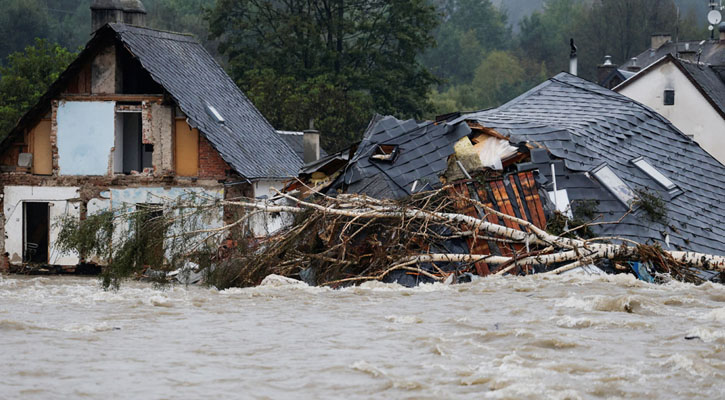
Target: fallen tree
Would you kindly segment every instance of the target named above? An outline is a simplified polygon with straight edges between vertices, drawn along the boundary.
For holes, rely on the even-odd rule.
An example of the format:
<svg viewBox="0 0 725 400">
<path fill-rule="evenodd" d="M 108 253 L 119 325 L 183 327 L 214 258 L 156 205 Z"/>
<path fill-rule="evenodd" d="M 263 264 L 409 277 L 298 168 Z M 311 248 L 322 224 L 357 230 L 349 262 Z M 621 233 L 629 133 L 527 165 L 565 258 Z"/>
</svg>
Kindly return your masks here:
<svg viewBox="0 0 725 400">
<path fill-rule="evenodd" d="M 624 238 L 601 238 L 583 239 L 553 235 L 527 221 L 496 211 L 475 200 L 453 196 L 444 188 L 436 191 L 417 194 L 403 201 L 381 200 L 361 195 L 343 194 L 333 197 L 317 193 L 303 200 L 283 192 L 268 200 L 237 199 L 198 201 L 176 200 L 128 213 L 112 212 L 114 222 L 109 224 L 108 213 L 101 218 L 103 230 L 120 224 L 127 227 L 125 235 L 106 233 L 99 236 L 106 240 L 113 236 L 112 245 L 94 246 L 100 231 L 80 237 L 84 225 L 98 228 L 93 215 L 79 224 L 64 224 L 60 239 L 66 250 L 79 249 L 84 256 L 94 253 L 108 260 L 104 280 L 105 285 L 117 285 L 120 279 L 141 274 L 149 267 L 158 271 L 169 271 L 192 267 L 204 271 L 206 282 L 220 288 L 257 285 L 269 273 L 293 277 L 318 285 L 340 286 L 370 280 L 395 280 L 405 277 L 419 281 L 447 281 L 475 271 L 474 264 L 484 262 L 493 267 L 492 274 L 559 273 L 606 259 L 613 263 L 632 261 L 648 262 L 655 271 L 684 281 L 699 282 L 697 270 L 725 271 L 725 257 L 687 252 L 669 252 L 656 245 L 640 244 Z M 252 237 L 249 224 L 253 218 L 281 214 L 294 216 L 289 226 L 262 239 Z M 463 245 L 464 239 L 483 240 L 497 243 L 510 249 L 510 255 L 470 254 Z M 206 213 L 219 213 L 223 208 L 225 215 L 237 215 L 222 226 L 208 229 L 203 223 Z M 519 224 L 522 231 L 487 221 L 488 214 Z M 459 213 L 461 202 L 466 202 L 485 214 L 475 217 Z M 153 266 L 146 262 L 148 254 L 158 250 L 162 245 L 165 253 Z"/>
</svg>

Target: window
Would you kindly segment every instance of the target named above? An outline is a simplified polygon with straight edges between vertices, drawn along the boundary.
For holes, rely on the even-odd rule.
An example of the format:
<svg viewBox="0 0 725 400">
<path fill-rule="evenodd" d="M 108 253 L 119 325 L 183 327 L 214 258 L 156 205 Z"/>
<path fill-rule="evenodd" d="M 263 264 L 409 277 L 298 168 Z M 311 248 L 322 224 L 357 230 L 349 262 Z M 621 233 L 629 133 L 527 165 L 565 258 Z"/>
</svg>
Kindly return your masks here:
<svg viewBox="0 0 725 400">
<path fill-rule="evenodd" d="M 592 171 L 597 180 L 603 185 L 618 199 L 627 206 L 629 207 L 637 197 L 629 186 L 617 176 L 611 168 L 605 164 L 603 164 Z"/>
<path fill-rule="evenodd" d="M 649 163 L 641 157 L 631 160 L 631 162 L 647 175 L 656 181 L 667 190 L 672 191 L 678 187 L 668 178 Z"/>
<path fill-rule="evenodd" d="M 675 91 L 672 89 L 668 89 L 664 91 L 664 105 L 669 106 L 671 106 L 675 104 Z"/>
<path fill-rule="evenodd" d="M 371 159 L 376 160 L 389 162 L 393 163 L 399 154 L 399 149 L 397 145 L 390 145 L 382 144 L 376 146 L 374 153 L 370 157 Z"/>
</svg>

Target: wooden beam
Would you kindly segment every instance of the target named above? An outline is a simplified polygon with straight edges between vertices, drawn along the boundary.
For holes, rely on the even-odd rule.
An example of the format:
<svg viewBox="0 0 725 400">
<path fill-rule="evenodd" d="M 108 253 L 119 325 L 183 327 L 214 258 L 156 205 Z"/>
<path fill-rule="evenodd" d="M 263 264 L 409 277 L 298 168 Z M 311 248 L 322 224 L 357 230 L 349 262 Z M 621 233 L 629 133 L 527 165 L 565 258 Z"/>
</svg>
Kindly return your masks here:
<svg viewBox="0 0 725 400">
<path fill-rule="evenodd" d="M 61 100 L 70 101 L 105 101 L 128 102 L 141 102 L 145 101 L 152 102 L 161 102 L 165 99 L 163 95 L 144 95 L 112 94 L 94 94 L 92 95 L 65 95 L 61 96 Z"/>
</svg>

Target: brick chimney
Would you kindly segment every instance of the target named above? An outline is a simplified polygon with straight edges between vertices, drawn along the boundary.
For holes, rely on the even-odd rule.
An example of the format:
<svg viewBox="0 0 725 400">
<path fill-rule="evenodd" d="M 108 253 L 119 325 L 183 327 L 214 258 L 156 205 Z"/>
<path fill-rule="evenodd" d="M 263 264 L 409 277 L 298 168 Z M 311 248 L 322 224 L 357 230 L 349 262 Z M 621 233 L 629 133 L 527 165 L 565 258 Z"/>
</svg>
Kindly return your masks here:
<svg viewBox="0 0 725 400">
<path fill-rule="evenodd" d="M 94 32 L 108 23 L 122 23 L 139 26 L 145 26 L 147 13 L 141 0 L 93 0 L 91 5 L 92 25 L 92 31 Z"/>
<path fill-rule="evenodd" d="M 616 70 L 618 66 L 612 63 L 612 56 L 608 55 L 604 57 L 605 59 L 603 64 L 597 67 L 597 76 L 598 82 L 601 86 L 605 79 L 610 75 L 612 71 Z"/>
<path fill-rule="evenodd" d="M 672 37 L 671 34 L 663 33 L 656 33 L 652 35 L 651 36 L 651 49 L 656 50 L 658 49 L 665 44 L 672 41 Z"/>
<path fill-rule="evenodd" d="M 725 22 L 721 22 L 719 26 L 719 39 L 721 43 L 725 43 Z"/>
</svg>

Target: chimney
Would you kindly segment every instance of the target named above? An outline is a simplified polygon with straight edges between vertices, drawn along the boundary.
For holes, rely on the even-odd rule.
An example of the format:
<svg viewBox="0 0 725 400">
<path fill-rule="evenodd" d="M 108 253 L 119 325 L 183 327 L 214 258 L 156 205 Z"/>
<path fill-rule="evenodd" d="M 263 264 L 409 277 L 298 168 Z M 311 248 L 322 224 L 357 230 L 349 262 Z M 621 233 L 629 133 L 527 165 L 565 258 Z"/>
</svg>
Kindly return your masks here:
<svg viewBox="0 0 725 400">
<path fill-rule="evenodd" d="M 721 43 L 724 42 L 725 42 L 725 22 L 721 22 L 719 25 L 719 39 Z"/>
<path fill-rule="evenodd" d="M 570 38 L 570 45 L 571 49 L 570 54 L 570 73 L 575 76 L 578 75 L 578 65 L 577 48 L 574 42 L 574 38 Z"/>
<path fill-rule="evenodd" d="M 605 59 L 603 64 L 597 67 L 597 76 L 598 82 L 601 86 L 603 84 L 605 79 L 612 73 L 612 71 L 616 70 L 618 66 L 612 63 L 612 57 L 606 54 Z"/>
<path fill-rule="evenodd" d="M 92 31 L 94 32 L 108 23 L 123 23 L 140 26 L 145 26 L 146 14 L 145 8 L 140 0 L 93 0 L 90 8 L 92 17 Z"/>
<path fill-rule="evenodd" d="M 651 48 L 652 50 L 656 50 L 663 46 L 665 44 L 672 41 L 672 37 L 671 34 L 661 33 L 656 33 L 651 35 Z"/>
<path fill-rule="evenodd" d="M 639 72 L 641 69 L 641 67 L 637 65 L 638 61 L 637 57 L 633 57 L 632 59 L 631 57 L 631 65 L 627 67 L 627 70 L 631 72 Z"/>
<path fill-rule="evenodd" d="M 310 125 L 309 129 L 303 132 L 303 162 L 306 164 L 316 161 L 320 158 L 320 132 L 314 128 L 314 120 L 310 120 Z"/>
</svg>

